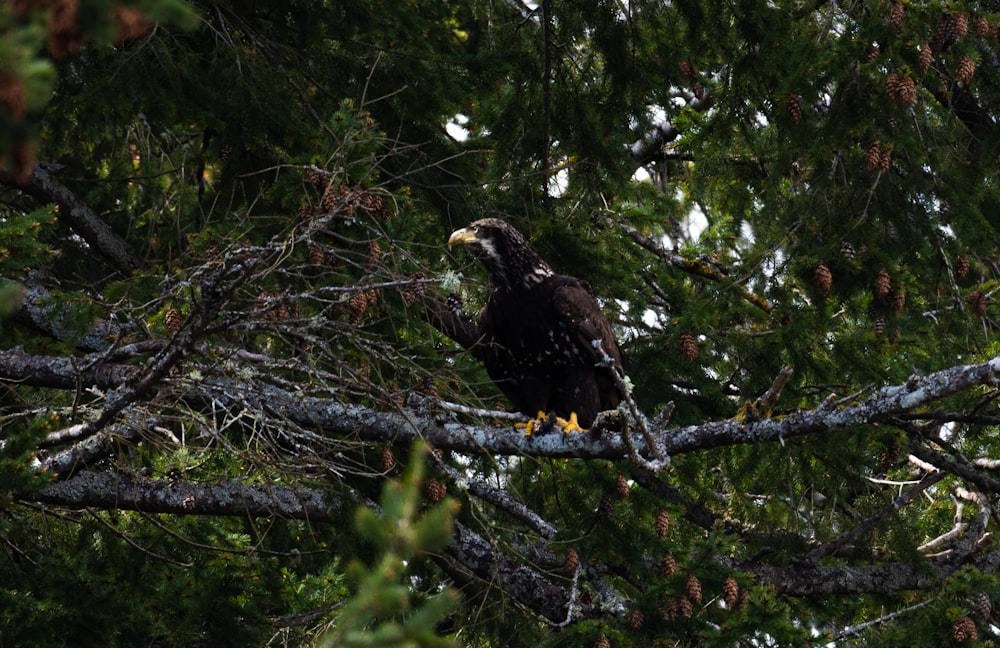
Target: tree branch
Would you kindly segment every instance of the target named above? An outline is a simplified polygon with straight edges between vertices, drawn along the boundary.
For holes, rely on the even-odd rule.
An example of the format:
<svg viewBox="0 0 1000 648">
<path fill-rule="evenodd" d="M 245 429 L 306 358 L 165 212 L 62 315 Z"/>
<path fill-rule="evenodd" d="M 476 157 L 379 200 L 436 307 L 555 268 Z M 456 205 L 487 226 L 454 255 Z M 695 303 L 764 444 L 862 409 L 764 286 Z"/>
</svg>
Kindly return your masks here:
<svg viewBox="0 0 1000 648">
<path fill-rule="evenodd" d="M 191 404 L 207 403 L 271 413 L 286 418 L 301 427 L 368 441 L 409 443 L 419 437 L 436 447 L 472 454 L 544 456 L 555 458 L 590 458 L 617 459 L 627 457 L 627 447 L 619 435 L 551 434 L 525 436 L 508 427 L 492 428 L 450 421 L 441 422 L 430 412 L 385 412 L 332 399 L 301 396 L 265 383 L 209 377 L 195 384 L 157 373 L 176 395 L 178 388 Z M 951 367 L 922 377 L 913 377 L 904 384 L 884 387 L 856 404 L 840 407 L 824 404 L 812 410 L 800 410 L 784 416 L 742 423 L 734 419 L 676 428 L 654 430 L 655 438 L 668 455 L 732 445 L 779 441 L 820 432 L 829 432 L 887 420 L 894 416 L 979 385 L 998 385 L 999 357 L 984 363 Z M 80 372 L 68 359 L 29 355 L 17 349 L 0 352 L 0 381 L 13 381 L 34 386 L 73 389 L 95 385 L 102 389 L 115 388 L 136 369 L 122 365 L 103 365 Z M 134 395 L 154 386 L 149 372 L 129 392 Z M 649 451 L 640 435 L 632 440 L 640 453 Z"/>
<path fill-rule="evenodd" d="M 72 507 L 88 507 L 174 514 L 226 516 L 278 517 L 330 523 L 341 519 L 336 513 L 344 504 L 319 489 L 297 488 L 276 485 L 244 484 L 232 482 L 210 484 L 146 479 L 119 473 L 109 473 L 86 470 L 71 478 L 52 485 L 37 494 L 21 497 L 21 501 L 37 501 L 48 504 Z"/>
<path fill-rule="evenodd" d="M 82 238 L 89 246 L 100 254 L 120 273 L 126 276 L 145 265 L 143 260 L 135 253 L 125 240 L 118 235 L 81 200 L 67 187 L 52 177 L 48 165 L 41 163 L 36 165 L 27 181 L 23 183 L 7 173 L 0 174 L 0 182 L 16 187 L 43 203 L 56 203 L 59 207 L 58 218 Z"/>
</svg>

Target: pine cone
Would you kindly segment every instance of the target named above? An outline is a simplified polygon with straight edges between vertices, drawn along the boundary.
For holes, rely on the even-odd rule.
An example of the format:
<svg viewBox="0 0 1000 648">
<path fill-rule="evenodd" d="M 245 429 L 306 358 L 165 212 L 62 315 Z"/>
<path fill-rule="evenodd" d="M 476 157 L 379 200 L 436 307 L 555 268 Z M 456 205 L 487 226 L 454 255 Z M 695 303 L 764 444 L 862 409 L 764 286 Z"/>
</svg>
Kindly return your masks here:
<svg viewBox="0 0 1000 648">
<path fill-rule="evenodd" d="M 874 63 L 878 58 L 880 54 L 880 46 L 876 43 L 871 43 L 866 50 L 865 57 L 865 63 Z"/>
<path fill-rule="evenodd" d="M 918 54 L 918 68 L 921 73 L 926 73 L 930 67 L 933 61 L 933 51 L 929 42 L 923 42 L 920 46 L 920 50 Z"/>
<path fill-rule="evenodd" d="M 795 94 L 791 94 L 786 103 L 786 108 L 790 121 L 794 124 L 798 124 L 801 120 L 803 116 L 803 110 L 800 98 Z"/>
<path fill-rule="evenodd" d="M 439 399 L 440 395 L 434 380 L 433 376 L 429 375 L 423 378 L 417 387 L 417 392 L 434 399 Z"/>
<path fill-rule="evenodd" d="M 975 615 L 980 619 L 984 621 L 990 620 L 992 613 L 992 603 L 990 597 L 987 593 L 980 591 L 972 595 L 969 600 L 970 607 Z"/>
<path fill-rule="evenodd" d="M 943 13 L 936 27 L 934 35 L 931 40 L 931 46 L 935 51 L 944 52 L 948 50 L 966 36 L 968 31 L 968 21 L 967 16 L 963 13 Z"/>
<path fill-rule="evenodd" d="M 630 627 L 634 630 L 639 630 L 643 625 L 645 621 L 645 617 L 644 613 L 640 610 L 634 610 L 630 618 Z"/>
<path fill-rule="evenodd" d="M 661 540 L 665 538 L 669 530 L 671 522 L 669 512 L 662 508 L 657 515 L 655 523 L 655 528 L 657 536 Z"/>
<path fill-rule="evenodd" d="M 955 620 L 952 626 L 952 635 L 956 643 L 963 643 L 967 641 L 976 641 L 978 638 L 978 632 L 974 621 L 969 616 L 962 616 Z"/>
<path fill-rule="evenodd" d="M 905 7 L 901 2 L 894 0 L 891 5 L 888 14 L 888 23 L 896 32 L 900 32 L 902 29 L 902 24 L 905 12 Z"/>
<path fill-rule="evenodd" d="M 891 289 L 891 279 L 886 269 L 881 268 L 875 280 L 873 287 L 873 294 L 876 299 L 883 299 L 888 295 Z"/>
<path fill-rule="evenodd" d="M 164 321 L 167 331 L 172 336 L 176 335 L 182 326 L 183 320 L 181 314 L 175 308 L 171 307 L 166 310 Z"/>
<path fill-rule="evenodd" d="M 884 172 L 889 169 L 891 162 L 891 151 L 879 141 L 875 141 L 867 148 L 865 160 L 867 170 L 872 171 Z"/>
<path fill-rule="evenodd" d="M 956 69 L 956 82 L 962 85 L 967 85 L 972 81 L 976 68 L 976 64 L 973 58 L 966 53 L 960 60 Z"/>
<path fill-rule="evenodd" d="M 369 269 L 372 269 L 378 266 L 381 256 L 381 251 L 379 242 L 375 239 L 370 239 L 368 246 L 368 252 L 366 264 Z"/>
<path fill-rule="evenodd" d="M 901 445 L 898 439 L 894 439 L 886 445 L 880 454 L 879 458 L 880 472 L 885 473 L 895 465 L 899 458 Z"/>
<path fill-rule="evenodd" d="M 315 168 L 310 168 L 304 175 L 305 182 L 314 188 L 318 189 L 325 186 L 329 174 L 322 170 Z"/>
<path fill-rule="evenodd" d="M 320 245 L 311 243 L 307 246 L 309 262 L 314 265 L 325 265 L 325 253 Z"/>
<path fill-rule="evenodd" d="M 693 573 L 687 576 L 686 587 L 686 597 L 692 601 L 694 605 L 701 605 L 702 601 L 702 587 L 700 581 Z"/>
<path fill-rule="evenodd" d="M 698 355 L 698 348 L 695 336 L 690 331 L 684 331 L 680 333 L 679 339 L 682 352 L 685 357 L 688 361 L 692 361 L 696 359 Z"/>
<path fill-rule="evenodd" d="M 968 298 L 968 302 L 972 308 L 973 312 L 978 316 L 983 318 L 986 314 L 987 298 L 981 291 L 976 290 L 969 293 Z"/>
<path fill-rule="evenodd" d="M 679 600 L 670 599 L 661 609 L 661 613 L 667 620 L 674 621 L 679 617 Z"/>
<path fill-rule="evenodd" d="M 570 548 L 567 551 L 562 569 L 565 574 L 571 576 L 575 573 L 579 566 L 580 562 L 579 556 L 575 549 Z"/>
<path fill-rule="evenodd" d="M 623 500 L 629 497 L 630 491 L 630 487 L 628 481 L 624 475 L 618 474 L 616 482 L 616 488 L 619 495 Z"/>
<path fill-rule="evenodd" d="M 407 277 L 410 282 L 404 285 L 402 289 L 402 294 L 404 303 L 407 307 L 412 306 L 415 302 L 424 297 L 426 293 L 426 285 L 421 281 L 425 278 L 421 272 L 412 273 Z"/>
<path fill-rule="evenodd" d="M 447 297 L 446 302 L 450 312 L 454 315 L 458 316 L 462 316 L 464 306 L 462 297 L 457 293 L 450 293 Z"/>
<path fill-rule="evenodd" d="M 593 643 L 593 648 L 610 648 L 611 645 L 609 639 L 603 635 Z"/>
<path fill-rule="evenodd" d="M 680 617 L 687 619 L 692 618 L 694 606 L 691 600 L 686 597 L 682 597 L 678 602 L 678 613 Z"/>
<path fill-rule="evenodd" d="M 368 306 L 368 300 L 367 291 L 358 291 L 353 294 L 348 301 L 348 306 L 350 313 L 349 321 L 352 326 L 359 326 L 363 321 L 365 312 Z"/>
<path fill-rule="evenodd" d="M 814 279 L 819 290 L 824 293 L 828 293 L 832 285 L 832 274 L 828 267 L 825 263 L 821 262 L 814 267 Z"/>
<path fill-rule="evenodd" d="M 979 38 L 985 38 L 991 35 L 992 29 L 988 19 L 984 16 L 980 15 L 975 18 L 973 26 L 974 32 Z"/>
<path fill-rule="evenodd" d="M 265 318 L 271 321 L 276 321 L 280 322 L 286 320 L 289 315 L 288 307 L 279 301 L 281 294 L 275 291 L 261 291 L 258 296 L 257 302 L 256 306 L 258 310 L 262 311 Z"/>
<path fill-rule="evenodd" d="M 610 497 L 606 495 L 600 499 L 597 511 L 599 515 L 606 520 L 611 518 L 614 513 L 614 506 Z"/>
<path fill-rule="evenodd" d="M 901 291 L 897 291 L 890 294 L 888 301 L 893 311 L 898 313 L 902 311 L 905 305 L 906 297 L 905 292 Z"/>
<path fill-rule="evenodd" d="M 723 599 L 728 609 L 733 609 L 738 599 L 740 590 L 737 582 L 733 576 L 728 576 L 724 581 L 722 589 Z"/>
<path fill-rule="evenodd" d="M 910 108 L 916 103 L 917 93 L 916 86 L 916 82 L 912 77 L 906 76 L 897 76 L 897 81 L 895 91 L 895 95 L 889 94 L 892 100 L 904 108 Z"/>
<path fill-rule="evenodd" d="M 676 560 L 672 553 L 667 552 L 662 558 L 660 564 L 660 573 L 665 578 L 671 578 L 676 572 Z"/>
<path fill-rule="evenodd" d="M 887 326 L 887 321 L 886 317 L 883 313 L 879 312 L 874 314 L 872 318 L 873 328 L 876 336 L 881 336 L 884 332 Z"/>
<path fill-rule="evenodd" d="M 695 75 L 695 68 L 693 64 L 688 60 L 682 60 L 679 64 L 679 70 L 682 77 L 688 80 L 692 79 Z"/>
<path fill-rule="evenodd" d="M 970 270 L 970 264 L 967 258 L 960 256 L 956 259 L 955 266 L 955 271 L 956 275 L 960 278 L 965 278 L 968 274 Z"/>
<path fill-rule="evenodd" d="M 840 251 L 843 256 L 849 260 L 854 260 L 856 253 L 855 249 L 852 244 L 847 241 L 842 241 L 840 248 Z"/>
<path fill-rule="evenodd" d="M 387 474 L 393 472 L 397 465 L 391 448 L 387 446 L 388 447 L 383 448 L 381 456 L 381 468 L 383 473 Z"/>
<path fill-rule="evenodd" d="M 430 478 L 425 485 L 425 495 L 428 500 L 433 503 L 441 502 L 447 494 L 447 488 L 442 482 L 435 478 Z"/>
</svg>

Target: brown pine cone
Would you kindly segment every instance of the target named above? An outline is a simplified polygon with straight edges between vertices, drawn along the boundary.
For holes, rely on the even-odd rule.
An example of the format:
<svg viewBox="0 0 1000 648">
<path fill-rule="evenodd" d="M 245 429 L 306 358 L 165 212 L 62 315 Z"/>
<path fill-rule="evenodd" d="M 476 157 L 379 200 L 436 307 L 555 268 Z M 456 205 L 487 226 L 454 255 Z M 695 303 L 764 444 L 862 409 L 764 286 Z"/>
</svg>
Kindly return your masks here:
<svg viewBox="0 0 1000 648">
<path fill-rule="evenodd" d="M 894 0 L 890 7 L 888 17 L 888 22 L 893 29 L 899 33 L 902 29 L 902 24 L 905 12 L 905 8 L 903 4 L 897 0 Z"/>
<path fill-rule="evenodd" d="M 579 556 L 575 549 L 570 548 L 567 551 L 562 569 L 565 574 L 570 576 L 574 574 L 579 566 L 580 562 Z"/>
<path fill-rule="evenodd" d="M 984 621 L 990 620 L 992 613 L 992 602 L 989 595 L 985 592 L 981 591 L 971 595 L 969 602 L 973 612 L 979 618 Z"/>
<path fill-rule="evenodd" d="M 966 53 L 960 60 L 956 69 L 956 75 L 955 73 L 956 82 L 963 85 L 967 85 L 972 81 L 976 67 L 976 61 Z"/>
<path fill-rule="evenodd" d="M 986 295 L 977 290 L 969 293 L 968 302 L 972 308 L 973 312 L 979 317 L 983 317 L 986 315 L 987 303 Z"/>
<path fill-rule="evenodd" d="M 976 641 L 978 638 L 978 632 L 974 621 L 969 616 L 962 616 L 955 620 L 952 626 L 952 634 L 956 643 L 963 643 L 967 641 Z"/>
<path fill-rule="evenodd" d="M 619 495 L 623 500 L 629 497 L 630 491 L 630 487 L 628 481 L 624 475 L 618 474 L 616 481 L 616 488 Z"/>
<path fill-rule="evenodd" d="M 662 508 L 658 513 L 656 518 L 655 525 L 656 534 L 659 539 L 664 539 L 666 536 L 669 530 L 671 522 L 669 512 Z"/>
<path fill-rule="evenodd" d="M 728 576 L 724 582 L 722 590 L 723 599 L 728 609 L 733 609 L 739 597 L 740 589 L 736 579 L 732 576 Z"/>
<path fill-rule="evenodd" d="M 866 151 L 865 160 L 865 166 L 868 171 L 875 171 L 884 172 L 888 170 L 891 162 L 891 152 L 879 141 L 875 141 L 871 143 Z"/>
<path fill-rule="evenodd" d="M 984 16 L 980 15 L 975 18 L 973 25 L 974 32 L 978 37 L 983 38 L 989 37 L 992 33 L 992 28 L 988 19 Z"/>
<path fill-rule="evenodd" d="M 955 266 L 955 271 L 956 275 L 960 278 L 965 278 L 968 274 L 970 270 L 970 264 L 967 258 L 960 256 L 956 259 Z"/>
<path fill-rule="evenodd" d="M 931 45 L 935 51 L 945 52 L 966 36 L 968 31 L 968 20 L 966 14 L 960 13 L 943 13 L 935 29 L 935 33 L 931 40 Z"/>
<path fill-rule="evenodd" d="M 698 355 L 698 345 L 695 337 L 690 331 L 684 331 L 680 333 L 679 339 L 682 352 L 687 360 L 692 361 L 696 359 Z"/>
<path fill-rule="evenodd" d="M 880 46 L 876 43 L 871 43 L 866 50 L 865 57 L 865 63 L 874 63 L 878 58 L 880 54 Z"/>
<path fill-rule="evenodd" d="M 430 478 L 425 485 L 425 495 L 430 502 L 434 503 L 441 502 L 447 494 L 447 488 L 442 482 L 435 478 Z"/>
<path fill-rule="evenodd" d="M 828 267 L 824 262 L 819 262 L 814 269 L 814 279 L 819 290 L 824 293 L 828 293 L 832 285 L 832 274 Z"/>
<path fill-rule="evenodd" d="M 687 619 L 692 617 L 694 606 L 691 600 L 686 597 L 681 597 L 678 603 L 678 613 L 680 617 Z"/>
<path fill-rule="evenodd" d="M 676 572 L 676 560 L 672 553 L 667 552 L 662 558 L 660 564 L 660 572 L 663 577 L 668 578 L 672 577 Z"/>
<path fill-rule="evenodd" d="M 920 46 L 920 50 L 918 54 L 918 68 L 921 73 L 926 73 L 930 67 L 933 61 L 933 51 L 929 42 L 923 42 Z"/>
<path fill-rule="evenodd" d="M 398 466 L 391 448 L 387 446 L 388 447 L 383 448 L 381 456 L 381 466 L 382 472 L 387 474 L 393 471 Z"/>
<path fill-rule="evenodd" d="M 800 98 L 795 94 L 791 94 L 786 103 L 786 108 L 790 121 L 794 124 L 798 124 L 801 120 L 803 116 L 803 110 Z"/>
<path fill-rule="evenodd" d="M 694 605 L 701 605 L 702 601 L 702 587 L 698 578 L 693 574 L 689 574 L 686 583 L 686 597 L 692 601 Z"/>
<path fill-rule="evenodd" d="M 180 313 L 175 308 L 171 307 L 167 309 L 165 316 L 165 325 L 168 332 L 171 336 L 175 336 L 183 324 L 183 319 Z"/>
<path fill-rule="evenodd" d="M 873 289 L 873 295 L 878 299 L 885 298 L 889 293 L 891 289 L 891 279 L 889 274 L 885 268 L 881 268 L 874 282 Z"/>
</svg>

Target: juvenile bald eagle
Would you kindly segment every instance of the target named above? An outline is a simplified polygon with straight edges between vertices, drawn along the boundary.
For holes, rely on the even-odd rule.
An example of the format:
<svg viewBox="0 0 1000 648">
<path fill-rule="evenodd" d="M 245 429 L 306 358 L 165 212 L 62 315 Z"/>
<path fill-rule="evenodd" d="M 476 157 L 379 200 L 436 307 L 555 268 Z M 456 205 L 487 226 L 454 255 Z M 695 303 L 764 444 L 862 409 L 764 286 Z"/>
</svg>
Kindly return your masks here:
<svg viewBox="0 0 1000 648">
<path fill-rule="evenodd" d="M 591 426 L 598 412 L 615 408 L 622 398 L 612 372 L 624 377 L 621 355 L 611 327 L 585 282 L 573 277 L 557 274 L 532 250 L 519 232 L 502 220 L 489 218 L 477 221 L 451 234 L 447 246 L 464 245 L 483 263 L 489 276 L 492 289 L 480 315 L 479 326 L 481 338 L 475 354 L 482 359 L 491 378 L 519 411 L 531 416 L 553 413 L 568 420 L 564 430 L 577 430 Z"/>
</svg>

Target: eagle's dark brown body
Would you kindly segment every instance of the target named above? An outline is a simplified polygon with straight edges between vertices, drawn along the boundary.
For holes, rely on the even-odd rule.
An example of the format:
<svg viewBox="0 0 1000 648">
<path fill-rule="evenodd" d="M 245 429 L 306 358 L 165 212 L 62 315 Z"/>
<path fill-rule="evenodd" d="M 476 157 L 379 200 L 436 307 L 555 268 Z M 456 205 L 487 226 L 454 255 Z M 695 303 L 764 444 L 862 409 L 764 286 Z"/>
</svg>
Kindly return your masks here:
<svg viewBox="0 0 1000 648">
<path fill-rule="evenodd" d="M 611 326 L 585 283 L 575 278 L 554 273 L 515 229 L 499 219 L 482 219 L 452 234 L 448 245 L 465 245 L 481 260 L 489 273 L 492 290 L 480 316 L 481 343 L 477 351 L 492 379 L 520 412 L 533 416 L 541 411 L 568 417 L 574 412 L 581 426 L 590 427 L 599 411 L 615 408 L 621 399 L 612 371 L 623 376 L 622 359 Z"/>
</svg>

